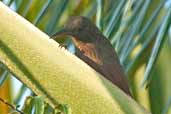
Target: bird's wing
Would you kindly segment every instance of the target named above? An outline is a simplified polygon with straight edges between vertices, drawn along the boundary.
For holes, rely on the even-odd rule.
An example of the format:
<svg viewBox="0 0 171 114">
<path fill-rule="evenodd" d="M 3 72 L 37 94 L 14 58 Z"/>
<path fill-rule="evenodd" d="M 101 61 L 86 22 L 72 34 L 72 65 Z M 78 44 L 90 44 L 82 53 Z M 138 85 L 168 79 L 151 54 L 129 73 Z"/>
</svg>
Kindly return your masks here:
<svg viewBox="0 0 171 114">
<path fill-rule="evenodd" d="M 128 84 L 128 80 L 127 82 L 126 76 L 123 69 L 121 65 L 118 57 L 114 49 L 110 43 L 106 38 L 102 38 L 102 40 L 101 38 L 99 42 L 98 40 L 98 43 L 96 47 L 97 47 L 99 52 L 97 52 L 102 54 L 100 55 L 102 59 L 103 63 L 100 67 L 99 72 L 100 72 L 108 79 L 113 83 L 123 90 L 128 94 L 131 95 L 129 89 Z M 101 46 L 98 45 L 101 44 Z"/>
</svg>

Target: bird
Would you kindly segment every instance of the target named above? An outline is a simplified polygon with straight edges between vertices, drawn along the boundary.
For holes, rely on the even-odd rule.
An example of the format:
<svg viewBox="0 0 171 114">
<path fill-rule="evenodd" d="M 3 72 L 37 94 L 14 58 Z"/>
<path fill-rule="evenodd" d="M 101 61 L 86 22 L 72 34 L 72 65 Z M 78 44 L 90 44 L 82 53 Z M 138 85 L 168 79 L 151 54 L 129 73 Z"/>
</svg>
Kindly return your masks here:
<svg viewBox="0 0 171 114">
<path fill-rule="evenodd" d="M 101 74 L 108 80 L 117 86 L 128 95 L 131 96 L 130 89 L 129 91 L 128 81 L 121 65 L 118 57 L 113 47 L 110 42 L 102 33 L 91 20 L 85 17 L 81 16 L 72 16 L 65 22 L 64 27 L 53 35 L 50 37 L 55 40 L 56 40 L 61 36 L 65 35 L 67 36 L 71 36 L 72 41 L 75 46 L 75 55 L 86 63 L 95 70 Z"/>
</svg>

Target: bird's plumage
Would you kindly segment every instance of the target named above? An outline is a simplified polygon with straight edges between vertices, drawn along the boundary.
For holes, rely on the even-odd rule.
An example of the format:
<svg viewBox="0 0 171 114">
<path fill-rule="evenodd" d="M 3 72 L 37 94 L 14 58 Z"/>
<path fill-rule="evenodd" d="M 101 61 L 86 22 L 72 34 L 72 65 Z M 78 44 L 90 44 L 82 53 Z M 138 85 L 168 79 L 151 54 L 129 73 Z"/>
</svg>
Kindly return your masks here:
<svg viewBox="0 0 171 114">
<path fill-rule="evenodd" d="M 51 38 L 56 38 L 57 35 L 66 34 L 64 35 L 69 35 L 73 36 L 72 39 L 76 47 L 76 56 L 77 56 L 93 68 L 98 72 L 100 73 L 113 83 L 123 90 L 125 92 L 130 95 L 130 93 L 127 82 L 126 77 L 123 70 L 121 66 L 118 58 L 116 53 L 109 40 L 104 37 L 104 36 L 92 22 L 88 19 L 84 17 L 78 16 L 74 17 L 71 17 L 66 23 L 64 27 L 64 31 L 62 32 L 57 33 Z"/>
</svg>

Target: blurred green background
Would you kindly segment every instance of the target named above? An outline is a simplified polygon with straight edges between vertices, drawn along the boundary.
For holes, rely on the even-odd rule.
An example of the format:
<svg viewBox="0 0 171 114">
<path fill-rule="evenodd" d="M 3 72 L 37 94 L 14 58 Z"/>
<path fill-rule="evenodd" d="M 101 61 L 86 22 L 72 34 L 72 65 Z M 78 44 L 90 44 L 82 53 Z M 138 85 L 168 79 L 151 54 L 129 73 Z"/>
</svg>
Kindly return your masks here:
<svg viewBox="0 0 171 114">
<path fill-rule="evenodd" d="M 50 35 L 61 29 L 65 22 L 70 16 L 81 15 L 86 17 L 92 20 L 103 33 L 111 42 L 113 46 L 117 52 L 126 74 L 129 81 L 129 85 L 133 95 L 133 97 L 138 103 L 143 105 L 146 109 L 152 112 L 152 114 L 171 114 L 171 82 L 171 25 L 171 0 L 0 0 L 5 4 L 13 10 L 25 18 L 36 26 L 44 32 Z M 17 109 L 21 109 L 26 98 L 26 96 L 32 96 L 33 99 L 35 95 L 31 91 L 18 81 L 0 64 L 0 98 L 14 105 L 14 107 L 20 105 Z M 14 110 L 2 102 L 0 102 L 0 114 L 6 114 Z M 70 39 L 61 39 L 58 43 L 65 43 L 70 51 L 74 53 L 74 47 Z M 50 113 L 53 109 L 48 106 L 46 113 Z M 33 107 L 29 110 L 33 110 L 34 105 Z M 169 33 L 169 28 L 170 30 L 170 36 Z"/>
</svg>

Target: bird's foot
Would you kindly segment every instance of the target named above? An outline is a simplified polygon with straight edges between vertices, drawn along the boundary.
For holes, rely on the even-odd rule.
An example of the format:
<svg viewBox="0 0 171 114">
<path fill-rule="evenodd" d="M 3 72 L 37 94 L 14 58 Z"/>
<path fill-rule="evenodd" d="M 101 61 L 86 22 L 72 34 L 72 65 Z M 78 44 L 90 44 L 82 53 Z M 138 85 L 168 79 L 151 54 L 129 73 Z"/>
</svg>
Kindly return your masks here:
<svg viewBox="0 0 171 114">
<path fill-rule="evenodd" d="M 61 44 L 59 44 L 60 49 L 61 48 L 63 48 L 67 49 L 67 45 L 63 43 Z"/>
</svg>

